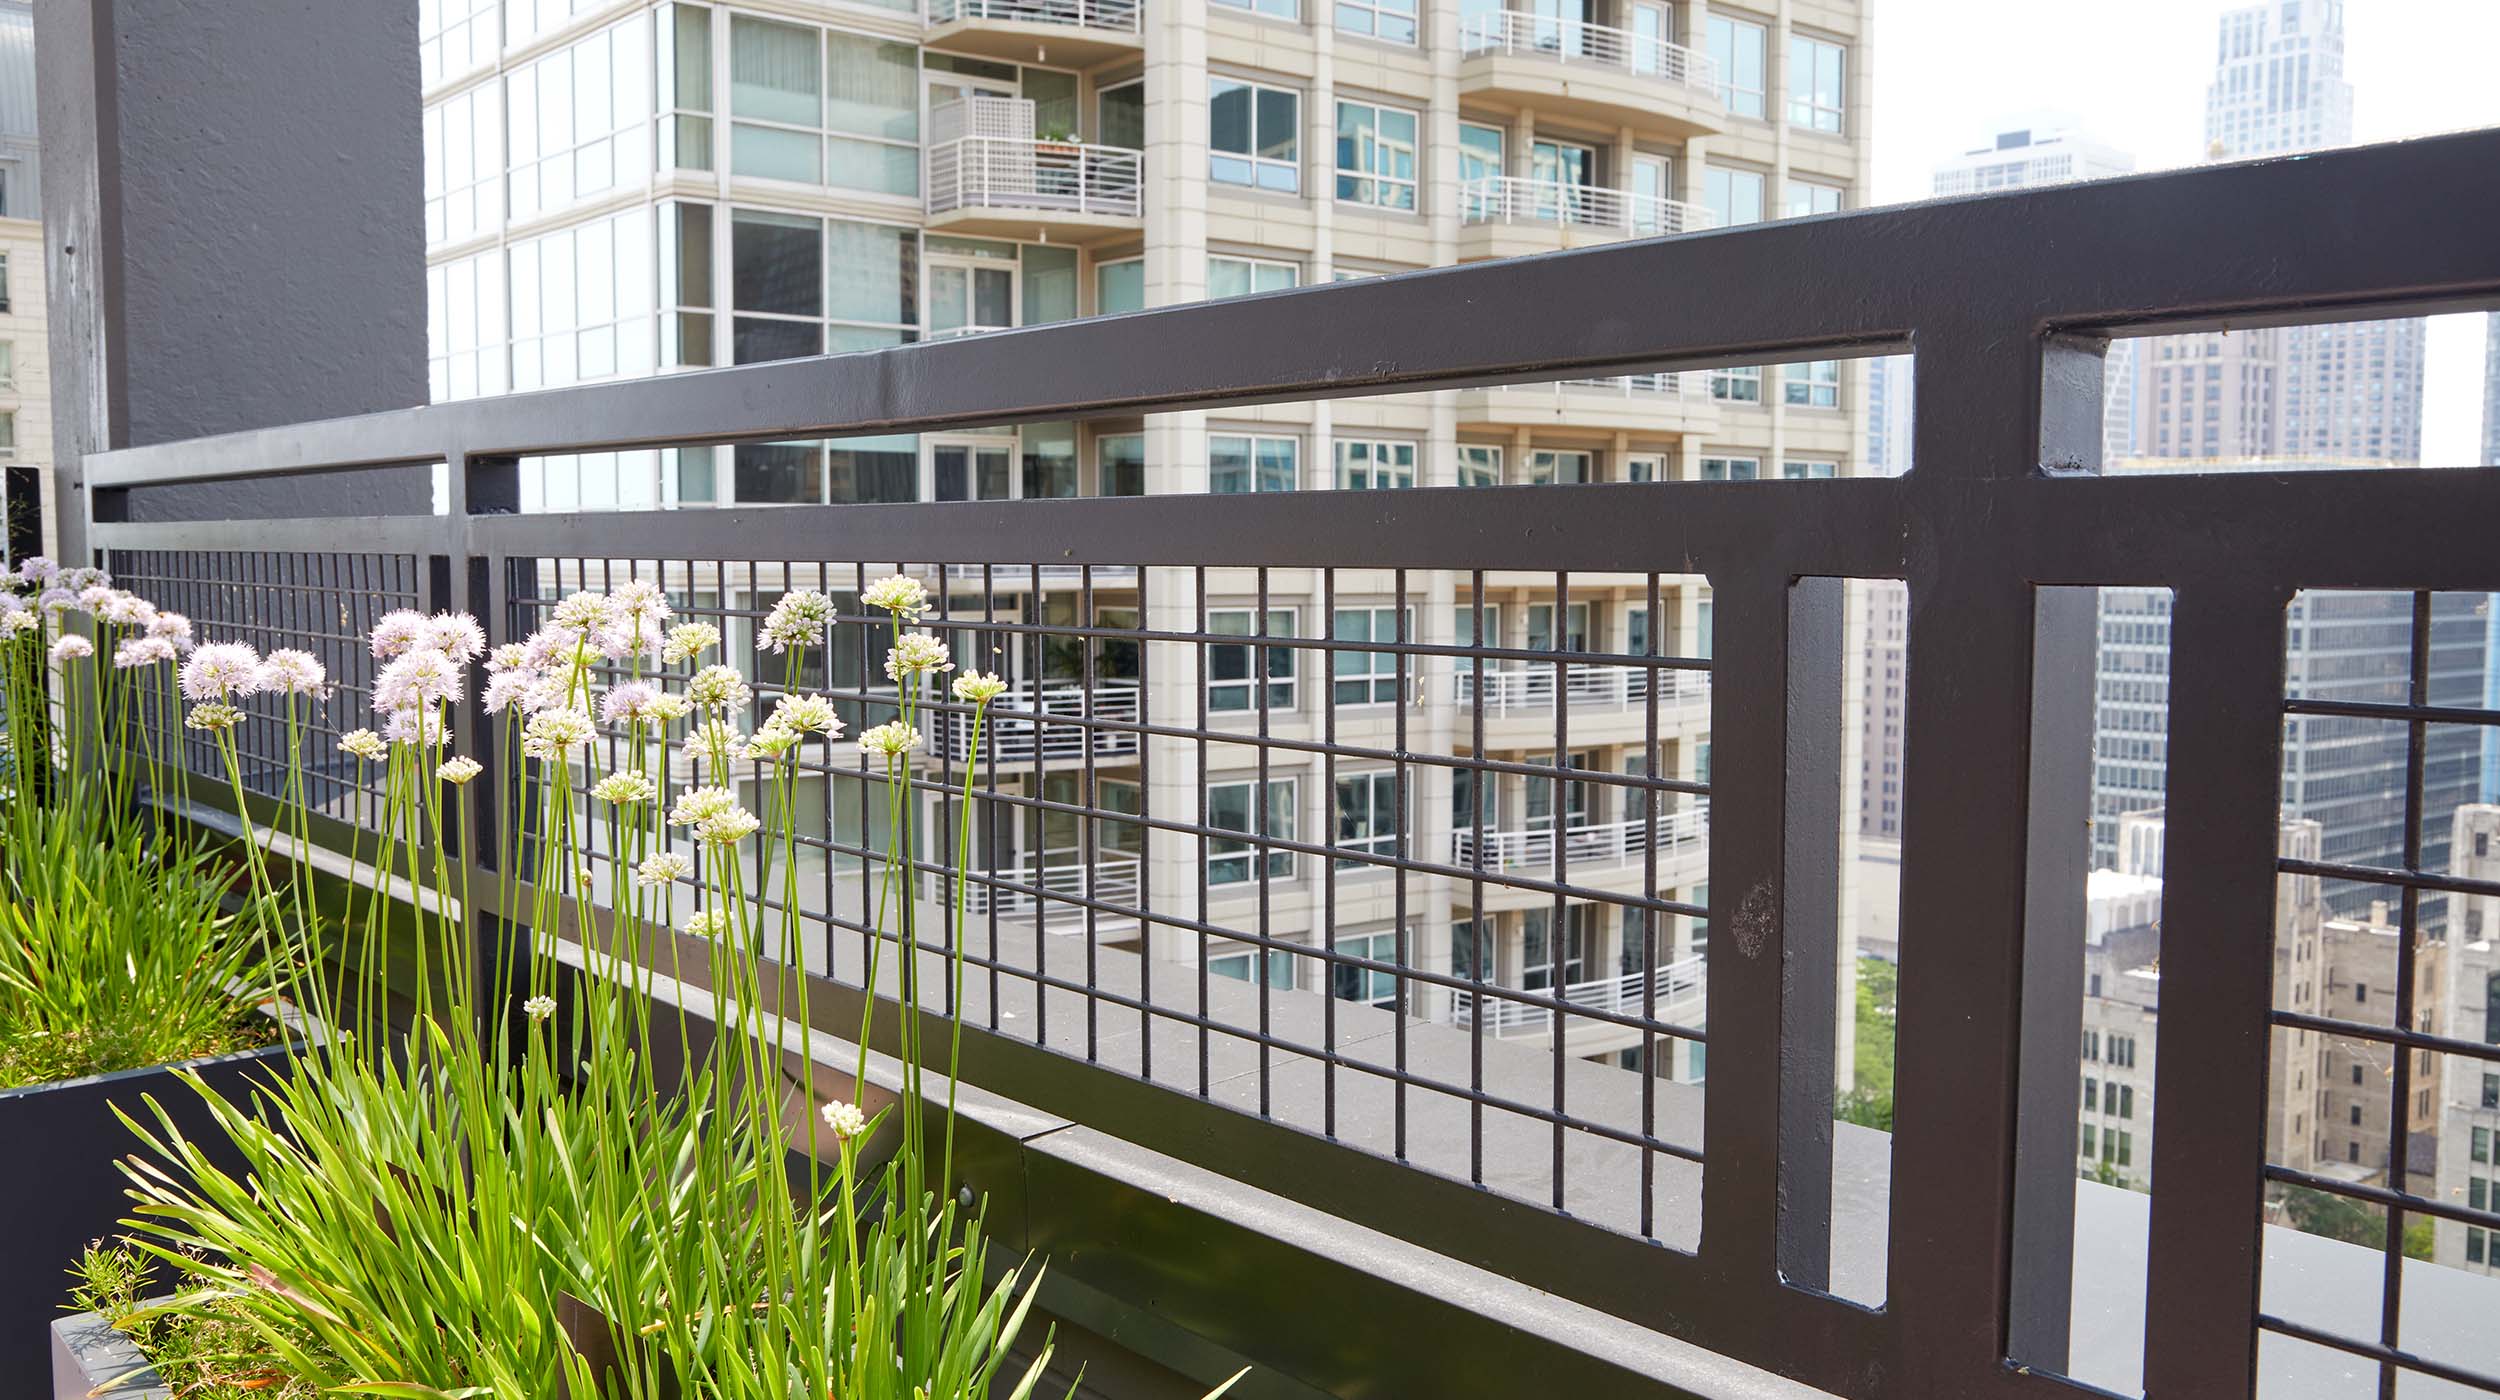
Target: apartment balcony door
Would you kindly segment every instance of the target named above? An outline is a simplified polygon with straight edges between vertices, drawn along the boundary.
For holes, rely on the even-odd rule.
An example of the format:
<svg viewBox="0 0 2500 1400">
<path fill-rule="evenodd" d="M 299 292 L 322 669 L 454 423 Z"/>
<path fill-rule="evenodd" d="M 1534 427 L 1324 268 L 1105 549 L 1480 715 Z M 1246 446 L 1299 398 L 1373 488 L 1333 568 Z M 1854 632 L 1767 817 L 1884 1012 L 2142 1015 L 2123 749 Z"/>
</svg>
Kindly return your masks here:
<svg viewBox="0 0 2500 1400">
<path fill-rule="evenodd" d="M 1589 19 L 1589 0 L 1529 0 L 1526 11 L 1534 17 L 1532 32 L 1536 47 L 1544 51 L 1576 56 L 1585 52 L 1586 34 L 1583 26 Z"/>
<path fill-rule="evenodd" d="M 1660 46 L 1674 42 L 1672 7 L 1657 0 L 1630 0 L 1626 7 L 1627 27 L 1635 38 L 1626 57 L 1630 67 L 1636 72 L 1657 73 L 1662 65 L 1662 51 Z"/>
<path fill-rule="evenodd" d="M 928 333 L 933 339 L 1014 327 L 1016 321 L 1019 269 L 1012 245 L 1001 244 L 1008 254 L 1001 258 L 931 250 L 925 256 L 924 278 Z M 959 245 L 971 246 L 971 240 L 956 240 Z"/>
<path fill-rule="evenodd" d="M 924 498 L 937 501 L 1006 500 L 1015 498 L 1014 443 L 1013 437 L 969 439 L 926 438 L 931 477 L 930 490 Z"/>
<path fill-rule="evenodd" d="M 1637 154 L 1630 159 L 1631 192 L 1635 196 L 1629 214 L 1633 233 L 1646 236 L 1665 232 L 1662 202 L 1672 199 L 1672 172 L 1669 157 Z"/>
<path fill-rule="evenodd" d="M 1535 207 L 1538 218 L 1560 222 L 1580 222 L 1588 220 L 1590 203 L 1582 191 L 1594 186 L 1598 155 L 1594 147 L 1539 139 L 1531 144 L 1530 177 L 1535 183 Z"/>
</svg>

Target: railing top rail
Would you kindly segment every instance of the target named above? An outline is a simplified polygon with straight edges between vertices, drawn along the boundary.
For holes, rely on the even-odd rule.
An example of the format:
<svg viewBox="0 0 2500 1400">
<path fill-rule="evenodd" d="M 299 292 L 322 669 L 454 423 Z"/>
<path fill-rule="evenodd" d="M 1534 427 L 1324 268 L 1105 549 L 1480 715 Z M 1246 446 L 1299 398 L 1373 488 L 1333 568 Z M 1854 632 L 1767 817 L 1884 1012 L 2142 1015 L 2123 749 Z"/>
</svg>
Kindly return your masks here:
<svg viewBox="0 0 2500 1400">
<path fill-rule="evenodd" d="M 1453 387 L 1633 368 L 1706 368 L 1810 351 L 1825 357 L 1919 347 L 1990 346 L 2061 331 L 2216 329 L 2482 307 L 2500 294 L 2500 256 L 2487 232 L 2500 224 L 2500 132 L 2485 131 L 2310 155 L 1791 220 L 1095 318 L 936 343 L 455 402 L 90 454 L 85 481 L 101 489 L 499 455 L 869 433 L 1093 413 L 1344 396 L 1430 385 Z M 1625 288 L 1639 288 L 1642 315 L 1622 315 Z M 1923 474 L 1955 470 L 1921 456 Z"/>
</svg>

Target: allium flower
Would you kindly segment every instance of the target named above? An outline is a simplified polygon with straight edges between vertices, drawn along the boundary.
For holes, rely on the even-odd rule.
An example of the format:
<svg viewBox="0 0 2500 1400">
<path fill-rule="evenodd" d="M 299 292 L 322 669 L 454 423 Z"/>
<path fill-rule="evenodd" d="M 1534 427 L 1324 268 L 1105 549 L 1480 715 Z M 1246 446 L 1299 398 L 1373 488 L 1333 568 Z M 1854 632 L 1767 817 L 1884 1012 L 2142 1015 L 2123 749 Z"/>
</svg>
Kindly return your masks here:
<svg viewBox="0 0 2500 1400">
<path fill-rule="evenodd" d="M 663 885 L 692 876 L 693 862 L 684 854 L 674 851 L 661 851 L 646 857 L 636 868 L 634 874 L 635 883 L 647 887 Z"/>
<path fill-rule="evenodd" d="M 613 589 L 609 595 L 611 604 L 623 616 L 663 622 L 673 613 L 661 586 L 653 581 L 638 578 L 629 580 Z"/>
<path fill-rule="evenodd" d="M 696 826 L 737 808 L 736 798 L 727 788 L 714 786 L 689 789 L 682 793 L 672 807 L 668 820 L 672 825 Z"/>
<path fill-rule="evenodd" d="M 94 615 L 111 604 L 116 597 L 116 592 L 104 584 L 93 584 L 80 589 L 77 594 L 77 607 Z"/>
<path fill-rule="evenodd" d="M 662 694 L 657 684 L 641 681 L 629 681 L 612 686 L 602 698 L 599 714 L 603 722 L 612 725 L 637 725 L 650 720 L 650 704 Z"/>
<path fill-rule="evenodd" d="M 451 737 L 447 723 L 439 712 L 427 707 L 411 707 L 391 712 L 384 720 L 382 733 L 391 743 L 409 745 L 423 744 L 428 747 L 438 747 L 447 743 Z"/>
<path fill-rule="evenodd" d="M 295 649 L 279 649 L 271 651 L 263 662 L 257 680 L 259 689 L 269 693 L 298 696 L 323 694 L 326 690 L 326 671 L 321 662 L 308 652 Z"/>
<path fill-rule="evenodd" d="M 55 615 L 76 608 L 78 604 L 78 596 L 75 590 L 56 586 L 44 590 L 38 597 L 37 602 L 44 611 Z"/>
<path fill-rule="evenodd" d="M 692 703 L 708 711 L 743 710 L 752 703 L 753 692 L 735 669 L 724 665 L 706 666 L 690 678 L 685 693 Z"/>
<path fill-rule="evenodd" d="M 721 634 L 716 626 L 703 622 L 688 622 L 669 627 L 666 631 L 663 648 L 663 660 L 673 665 L 690 661 L 720 644 Z"/>
<path fill-rule="evenodd" d="M 579 633 L 588 633 L 606 625 L 616 617 L 616 607 L 606 595 L 584 591 L 573 593 L 558 603 L 553 613 L 554 623 Z"/>
<path fill-rule="evenodd" d="M 832 701 L 819 694 L 781 696 L 768 722 L 768 727 L 778 727 L 802 735 L 821 735 L 829 739 L 838 738 L 843 731 L 843 725 Z"/>
<path fill-rule="evenodd" d="M 857 1138 L 866 1132 L 868 1124 L 866 1115 L 854 1104 L 842 1100 L 823 1105 L 820 1113 L 827 1126 L 837 1138 L 846 1141 Z"/>
<path fill-rule="evenodd" d="M 113 591 L 108 594 L 95 610 L 97 617 L 116 626 L 131 628 L 143 628 L 154 618 L 156 611 L 153 605 L 145 600 L 127 592 Z"/>
<path fill-rule="evenodd" d="M 690 915 L 681 926 L 681 932 L 691 937 L 716 939 L 731 931 L 730 919 L 726 912 L 715 910 L 702 910 Z"/>
<path fill-rule="evenodd" d="M 129 669 L 175 660 L 175 652 L 171 643 L 162 638 L 142 636 L 128 639 L 118 644 L 113 657 L 114 666 L 121 669 Z"/>
<path fill-rule="evenodd" d="M 447 611 L 435 614 L 424 623 L 424 644 L 449 656 L 456 661 L 473 661 L 486 650 L 486 636 L 475 616 Z"/>
<path fill-rule="evenodd" d="M 864 605 L 889 612 L 902 621 L 915 620 L 930 608 L 927 592 L 917 580 L 898 574 L 881 580 L 869 587 L 860 597 Z"/>
<path fill-rule="evenodd" d="M 721 720 L 708 720 L 692 727 L 684 743 L 685 756 L 699 769 L 709 767 L 717 757 L 733 764 L 743 758 L 747 737 L 733 726 Z"/>
<path fill-rule="evenodd" d="M 483 691 L 483 707 L 488 714 L 499 713 L 514 702 L 522 700 L 524 711 L 530 708 L 526 703 L 526 698 L 538 681 L 536 673 L 525 670 L 509 670 L 491 675 Z"/>
<path fill-rule="evenodd" d="M 426 644 L 429 620 L 422 614 L 408 608 L 388 612 L 378 619 L 369 636 L 371 655 L 377 660 L 390 660 Z"/>
<path fill-rule="evenodd" d="M 510 671 L 531 669 L 530 648 L 526 643 L 512 642 L 495 647 L 485 662 L 485 669 L 489 675 L 499 675 Z"/>
<path fill-rule="evenodd" d="M 194 701 L 229 700 L 255 693 L 260 683 L 260 658 L 250 646 L 238 643 L 215 643 L 198 647 L 182 667 L 180 679 L 183 696 Z"/>
<path fill-rule="evenodd" d="M 21 605 L 16 609 L 0 612 L 0 636 L 14 637 L 26 631 L 38 629 L 43 625 L 43 614 L 34 608 Z"/>
<path fill-rule="evenodd" d="M 527 756 L 540 759 L 555 759 L 572 749 L 587 745 L 596 735 L 595 724 L 587 710 L 570 706 L 546 709 L 534 715 L 524 727 L 522 748 Z"/>
<path fill-rule="evenodd" d="M 383 668 L 374 682 L 373 710 L 382 713 L 414 707 L 457 702 L 463 693 L 462 668 L 452 657 L 428 647 L 419 646 L 403 653 Z"/>
<path fill-rule="evenodd" d="M 387 755 L 387 745 L 383 738 L 370 729 L 359 728 L 342 736 L 337 745 L 340 751 L 358 759 L 376 761 L 384 759 Z"/>
<path fill-rule="evenodd" d="M 733 844 L 753 834 L 761 826 L 758 818 L 741 808 L 736 808 L 709 819 L 695 827 L 695 835 L 708 844 L 724 846 Z"/>
<path fill-rule="evenodd" d="M 147 630 L 150 636 L 168 641 L 179 652 L 187 652 L 194 646 L 194 628 L 189 618 L 182 614 L 171 612 L 160 612 L 149 622 Z"/>
<path fill-rule="evenodd" d="M 475 759 L 465 756 L 456 756 L 442 762 L 437 769 L 437 778 L 456 786 L 464 786 L 483 772 L 483 766 Z"/>
<path fill-rule="evenodd" d="M 657 787 L 649 777 L 639 773 L 621 772 L 604 777 L 592 789 L 592 795 L 600 800 L 619 806 L 633 805 L 648 801 L 657 796 Z"/>
<path fill-rule="evenodd" d="M 81 592 L 94 588 L 109 588 L 112 584 L 112 576 L 104 569 L 89 566 L 63 570 L 58 577 L 59 585 L 74 592 Z"/>
<path fill-rule="evenodd" d="M 996 699 L 1008 689 L 1008 683 L 1000 674 L 969 671 L 957 677 L 952 686 L 952 693 L 957 701 L 980 706 Z"/>
<path fill-rule="evenodd" d="M 905 632 L 898 637 L 883 663 L 886 677 L 899 682 L 908 676 L 916 676 L 926 673 L 944 673 L 954 669 L 950 650 L 941 639 L 927 632 Z"/>
<path fill-rule="evenodd" d="M 736 756 L 745 759 L 763 761 L 776 760 L 795 748 L 803 738 L 799 732 L 769 723 L 749 738 Z"/>
<path fill-rule="evenodd" d="M 663 693 L 652 701 L 647 708 L 650 718 L 657 722 L 665 723 L 684 718 L 692 711 L 692 704 L 683 694 Z"/>
<path fill-rule="evenodd" d="M 533 1023 L 542 1022 L 554 1014 L 557 1008 L 555 1000 L 549 995 L 539 994 L 527 998 L 522 1004 L 522 1009 Z"/>
<path fill-rule="evenodd" d="M 185 716 L 185 725 L 191 728 L 207 731 L 229 731 L 245 717 L 237 706 L 220 701 L 209 701 L 194 706 Z"/>
<path fill-rule="evenodd" d="M 18 576 L 30 585 L 49 585 L 60 573 L 60 567 L 49 557 L 37 555 L 28 557 L 21 561 L 18 568 Z"/>
<path fill-rule="evenodd" d="M 898 758 L 916 749 L 921 741 L 921 735 L 914 726 L 898 720 L 875 726 L 859 735 L 858 743 L 864 751 L 880 754 L 890 758 Z"/>
<path fill-rule="evenodd" d="M 593 633 L 591 641 L 605 659 L 621 662 L 633 657 L 659 658 L 664 644 L 661 626 L 656 619 L 627 617 L 619 619 Z"/>
<path fill-rule="evenodd" d="M 823 592 L 801 589 L 786 593 L 767 614 L 763 624 L 764 639 L 769 650 L 779 652 L 795 647 L 803 648 L 817 643 L 834 618 L 835 610 L 831 601 Z"/>
<path fill-rule="evenodd" d="M 534 632 L 524 643 L 527 668 L 540 671 L 571 666 L 583 658 L 582 647 L 583 635 L 579 630 L 551 625 Z"/>
<path fill-rule="evenodd" d="M 52 644 L 49 655 L 54 662 L 62 662 L 91 658 L 95 652 L 94 644 L 85 637 L 73 634 L 60 637 Z"/>
</svg>

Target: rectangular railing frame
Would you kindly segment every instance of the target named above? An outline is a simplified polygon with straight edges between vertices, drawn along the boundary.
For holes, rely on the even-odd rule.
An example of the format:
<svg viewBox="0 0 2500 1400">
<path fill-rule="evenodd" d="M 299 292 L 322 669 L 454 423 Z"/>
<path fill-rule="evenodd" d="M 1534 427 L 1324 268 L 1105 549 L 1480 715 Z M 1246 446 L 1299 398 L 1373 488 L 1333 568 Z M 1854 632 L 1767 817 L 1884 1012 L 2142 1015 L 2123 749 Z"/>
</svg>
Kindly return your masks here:
<svg viewBox="0 0 2500 1400">
<path fill-rule="evenodd" d="M 1718 599 L 1709 1025 L 1735 1051 L 1712 1056 L 1698 1252 L 1685 1256 L 1000 1036 L 968 1037 L 969 1073 L 1027 1101 L 1833 1392 L 1867 1398 L 2067 1394 L 2042 1368 L 2065 1353 L 2066 1315 L 2029 1290 L 2066 1288 L 2057 1191 L 2072 1163 L 2023 1136 L 2071 1115 L 2072 1075 L 2025 1081 L 2020 1063 L 2053 1063 L 2072 1027 L 2053 1014 L 2082 915 L 2034 869 L 2037 832 L 2086 809 L 2087 774 L 2034 750 L 2036 706 L 2089 685 L 2072 615 L 2031 606 L 2037 589 L 2118 583 L 2169 586 L 2177 599 L 2170 800 L 2201 815 L 2168 829 L 2166 919 L 2215 933 L 2165 950 L 2165 990 L 2199 1012 L 2165 1021 L 2143 1368 L 2150 1397 L 2246 1396 L 2254 1383 L 2278 727 L 2281 606 L 2295 588 L 2494 589 L 2487 523 L 2500 516 L 2500 472 L 2339 472 L 2098 478 L 2101 356 L 2110 333 L 2237 328 L 2481 308 L 2500 300 L 2500 134 L 2479 134 L 1632 243 L 879 351 L 413 409 L 92 455 L 67 485 L 91 518 L 67 523 L 65 549 L 397 550 L 428 559 L 428 603 L 503 618 L 508 558 L 883 557 L 966 564 L 1017 558 L 1048 538 L 1052 564 L 1698 572 Z M 1909 347 L 1921 368 L 1915 473 L 1899 479 L 1368 492 L 1360 509 L 1312 510 L 1296 495 L 762 509 L 576 517 L 510 516 L 517 456 L 662 443 L 822 436 L 1885 352 Z M 1906 578 L 1916 621 L 1909 690 L 1907 749 L 1956 759 L 1909 767 L 1900 912 L 1924 943 L 1902 988 L 1886 1307 L 1873 1311 L 1827 1297 L 1830 987 L 1792 987 L 1783 963 L 1814 956 L 1802 884 L 1830 871 L 1828 814 L 1780 781 L 1837 681 L 1823 578 Z M 132 521 L 151 485 L 447 462 L 447 515 L 185 523 Z M 2352 529 L 2387 515 L 2405 531 Z"/>
</svg>

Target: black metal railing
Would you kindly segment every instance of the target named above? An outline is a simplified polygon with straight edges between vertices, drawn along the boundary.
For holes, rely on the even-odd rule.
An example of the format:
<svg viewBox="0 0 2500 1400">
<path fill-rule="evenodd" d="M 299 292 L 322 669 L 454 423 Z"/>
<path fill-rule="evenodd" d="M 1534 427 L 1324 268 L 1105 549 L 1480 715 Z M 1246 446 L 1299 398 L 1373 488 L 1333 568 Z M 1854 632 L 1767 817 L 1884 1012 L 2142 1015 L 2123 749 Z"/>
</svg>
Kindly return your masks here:
<svg viewBox="0 0 2500 1400">
<path fill-rule="evenodd" d="M 1016 673 L 1100 694 L 1112 648 L 1150 699 L 1138 719 L 1008 702 L 1009 718 L 1073 743 L 976 776 L 986 830 L 1041 834 L 1001 849 L 1141 852 L 1134 892 L 1025 879 L 1011 861 L 976 862 L 976 879 L 1070 917 L 969 926 L 967 1078 L 1035 1106 L 1832 1392 L 1859 1397 L 2012 1396 L 2066 1384 L 2075 1301 L 2075 1093 L 2082 940 L 2080 823 L 2092 804 L 2088 712 L 2096 585 L 2174 590 L 2168 755 L 2166 836 L 2161 1038 L 2142 1331 L 2144 1392 L 2165 1398 L 2252 1394 L 2263 1328 L 2332 1346 L 2376 1369 L 2500 1394 L 2500 1366 L 2429 1359 L 2402 1331 L 2396 1239 L 2413 1211 L 2500 1226 L 2494 1211 L 2320 1176 L 2302 1184 L 2388 1209 L 2386 1307 L 2346 1334 L 2260 1315 L 2265 1153 L 2286 603 L 2298 589 L 2500 590 L 2500 474 L 2472 471 L 2097 475 L 2107 337 L 2483 308 L 2500 300 L 2500 135 L 2485 134 L 1767 225 L 842 356 L 452 404 L 97 455 L 84 463 L 88 548 L 244 639 L 348 635 L 386 593 L 477 612 L 503 642 L 566 590 L 641 571 L 735 636 L 784 585 L 848 593 L 897 566 L 949 581 L 934 628 L 1021 656 Z M 518 457 L 665 444 L 783 440 L 1907 351 L 1918 356 L 1917 471 L 1893 480 L 1633 484 L 557 515 L 513 514 Z M 1834 1218 L 1834 1070 L 1842 580 L 1906 579 L 1912 608 L 1900 924 L 1915 931 L 1902 985 L 1887 1224 Z M 1629 877 L 1595 879 L 1562 840 L 1533 872 L 1338 828 L 1337 780 L 1355 766 L 1388 773 L 1387 811 L 1482 778 L 1584 784 L 1657 824 L 1674 800 L 1707 799 L 1706 903 L 1672 897 L 1653 830 Z M 1650 996 L 1599 1004 L 1419 946 L 1409 929 L 1428 892 L 1454 909 L 1541 908 L 1558 936 L 1582 904 L 1641 932 L 1649 968 L 1709 921 L 1705 1022 Z M 1429 743 L 1397 702 L 1349 727 L 1331 683 L 1348 653 L 1399 697 L 1507 668 L 1607 668 L 1644 681 L 1615 738 L 1648 760 L 1637 774 L 1568 767 L 1588 715 L 1551 703 L 1535 761 L 1491 756 L 1482 705 Z M 1710 656 L 1571 643 L 1517 649 L 1457 640 L 1493 575 L 1532 575 L 1561 615 L 1577 589 L 1644 598 L 1707 586 L 1717 619 Z M 448 464 L 444 514 L 149 523 L 152 489 L 427 462 Z M 807 890 L 811 971 L 855 989 L 875 935 L 859 904 L 883 848 L 864 767 L 813 770 L 826 804 Z M 1443 600 L 1381 638 L 1214 628 L 1209 599 L 1264 620 L 1287 569 L 1406 619 L 1430 581 Z M 1662 774 L 1661 677 L 1708 675 L 1711 779 Z M 821 688 L 872 722 L 882 705 L 866 618 L 851 607 Z M 2500 1048 L 2422 1036 L 2405 1026 L 2335 1031 L 2495 1062 Z M 1288 823 L 1267 800 L 1288 765 L 1330 791 Z M 1872 1254 L 1887 1282 L 1880 1309 L 1847 1300 L 1837 1275 Z M 1209 678 L 1247 650 L 1246 709 L 1209 710 Z M 1552 1018 L 1542 1045 L 1496 1034 L 1496 1003 Z M 1706 1088 L 1655 1073 L 1680 1045 L 1708 1044 Z M 1347 938 L 1342 907 L 1358 881 L 1388 936 Z M 945 752 L 912 785 L 932 805 L 963 775 Z M 1303 688 L 1282 725 L 1271 663 L 1286 653 Z M 2439 870 L 2358 872 L 2403 889 L 2456 887 Z M 2426 713 L 2419 694 L 2382 715 L 2412 725 L 2417 788 Z M 1032 604 L 1045 565 L 1074 604 L 1046 619 Z M 1586 1048 L 1620 1033 L 1633 1068 L 1589 1066 Z M 951 852 L 927 832 L 908 858 L 941 879 Z M 930 957 L 959 936 L 941 918 L 907 934 Z M 1209 975 L 1224 949 L 1247 958 L 1248 981 Z M 1280 937 L 1288 886 L 1311 937 Z M 1273 957 L 1317 997 L 1270 985 Z M 1104 735 L 1139 739 L 1106 771 Z"/>
</svg>

